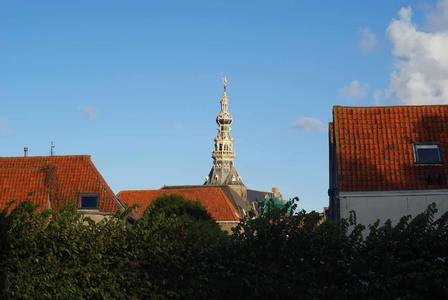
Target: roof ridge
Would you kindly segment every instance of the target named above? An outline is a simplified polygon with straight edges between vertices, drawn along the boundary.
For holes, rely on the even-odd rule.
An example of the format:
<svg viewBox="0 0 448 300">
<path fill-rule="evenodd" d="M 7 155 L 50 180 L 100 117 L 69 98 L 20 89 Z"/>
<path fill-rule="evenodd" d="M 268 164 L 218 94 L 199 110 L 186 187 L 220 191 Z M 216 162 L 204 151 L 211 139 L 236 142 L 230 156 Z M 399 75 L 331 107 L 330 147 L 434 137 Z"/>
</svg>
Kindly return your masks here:
<svg viewBox="0 0 448 300">
<path fill-rule="evenodd" d="M 28 159 L 37 158 L 41 158 L 62 157 L 91 157 L 91 155 L 83 154 L 85 155 L 61 155 L 43 156 L 10 156 L 4 157 L 0 156 L 0 159 L 4 158 L 8 159 L 9 158 L 17 158 Z"/>
<path fill-rule="evenodd" d="M 117 195 L 123 192 L 135 192 L 158 191 L 165 192 L 171 190 L 187 190 L 198 189 L 202 189 L 202 187 L 197 187 L 199 188 L 183 188 L 169 189 L 165 189 L 147 190 L 149 189 L 143 190 L 123 190 L 118 192 Z M 217 186 L 208 186 L 205 188 L 214 189 L 218 189 L 220 190 L 221 188 Z"/>
<path fill-rule="evenodd" d="M 160 188 L 161 189 L 178 188 L 183 187 L 187 187 L 191 188 L 194 187 L 201 188 L 218 187 L 229 186 L 227 185 L 209 185 L 200 184 L 196 185 L 173 185 L 169 186 L 165 185 Z"/>
<path fill-rule="evenodd" d="M 41 169 L 43 167 L 37 167 L 33 168 L 0 168 L 0 170 L 12 170 L 10 171 L 14 170 L 29 171 L 36 171 Z"/>
<path fill-rule="evenodd" d="M 434 104 L 432 105 L 406 105 L 378 106 L 349 106 L 333 105 L 333 109 L 336 108 L 344 108 L 361 109 L 365 109 L 376 108 L 380 109 L 391 108 L 395 108 L 414 107 L 448 107 L 448 104 Z"/>
</svg>

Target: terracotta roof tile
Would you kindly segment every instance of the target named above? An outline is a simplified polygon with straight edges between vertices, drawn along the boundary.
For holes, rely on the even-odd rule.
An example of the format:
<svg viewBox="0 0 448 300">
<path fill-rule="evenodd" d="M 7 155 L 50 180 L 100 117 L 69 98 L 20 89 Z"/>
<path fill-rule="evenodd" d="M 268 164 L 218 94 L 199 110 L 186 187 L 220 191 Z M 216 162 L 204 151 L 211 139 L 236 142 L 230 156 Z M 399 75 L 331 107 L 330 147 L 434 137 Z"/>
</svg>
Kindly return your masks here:
<svg viewBox="0 0 448 300">
<path fill-rule="evenodd" d="M 97 170 L 91 161 L 90 156 L 84 155 L 79 156 L 53 156 L 31 157 L 0 157 L 0 209 L 4 208 L 6 204 L 15 198 L 18 203 L 26 200 L 30 200 L 34 203 L 40 203 L 40 209 L 46 209 L 48 200 L 50 198 L 52 207 L 73 201 L 78 201 L 78 197 L 79 193 L 99 193 L 99 211 L 104 212 L 115 212 L 120 206 L 116 199 L 114 194 Z"/>
<path fill-rule="evenodd" d="M 442 159 L 448 161 L 448 105 L 435 105 L 433 106 L 407 106 L 385 107 L 348 107 L 334 106 L 333 111 L 333 123 L 330 127 L 330 132 L 334 129 L 334 146 L 336 150 L 338 183 L 338 190 L 343 191 L 407 190 L 436 189 L 444 189 L 448 188 L 446 177 L 448 173 L 448 163 L 441 166 L 432 165 L 420 166 L 415 165 L 412 142 L 439 142 L 441 147 Z M 444 177 L 442 185 L 428 185 L 427 180 L 428 173 L 435 176 L 440 174 Z M 330 134 L 330 143 L 333 136 Z"/>
<path fill-rule="evenodd" d="M 155 190 L 125 191 L 120 191 L 117 195 L 121 202 L 129 205 L 138 204 L 143 206 L 140 208 L 136 209 L 137 215 L 142 216 L 146 208 L 156 199 L 164 195 L 179 195 L 188 200 L 199 200 L 215 221 L 239 221 L 241 216 L 237 213 L 237 211 L 220 188 L 195 188 L 177 189 Z"/>
</svg>

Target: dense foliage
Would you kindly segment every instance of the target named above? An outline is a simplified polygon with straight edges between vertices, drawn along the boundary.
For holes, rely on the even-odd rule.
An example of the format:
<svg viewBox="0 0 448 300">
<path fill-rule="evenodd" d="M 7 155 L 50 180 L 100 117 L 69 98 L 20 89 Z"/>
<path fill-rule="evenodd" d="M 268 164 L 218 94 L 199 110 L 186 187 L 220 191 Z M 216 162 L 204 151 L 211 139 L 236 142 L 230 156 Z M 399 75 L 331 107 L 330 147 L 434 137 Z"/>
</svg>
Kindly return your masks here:
<svg viewBox="0 0 448 300">
<path fill-rule="evenodd" d="M 355 217 L 336 223 L 328 221 L 322 223 L 317 213 L 295 212 L 294 200 L 283 208 L 272 206 L 263 217 L 243 219 L 230 236 L 222 232 L 199 202 L 186 201 L 177 195 L 162 197 L 149 206 L 142 218 L 126 229 L 126 220 L 131 208 L 97 223 L 77 213 L 76 207 L 67 206 L 56 212 L 51 210 L 40 212 L 36 206 L 28 202 L 22 203 L 9 213 L 6 208 L 0 215 L 0 299 L 7 299 L 194 299 L 268 299 L 302 298 L 311 299 L 412 299 L 448 298 L 448 213 L 434 221 L 435 205 L 430 205 L 426 211 L 413 219 L 404 216 L 395 227 L 388 221 L 380 227 L 379 222 L 367 229 L 356 223 Z"/>
</svg>

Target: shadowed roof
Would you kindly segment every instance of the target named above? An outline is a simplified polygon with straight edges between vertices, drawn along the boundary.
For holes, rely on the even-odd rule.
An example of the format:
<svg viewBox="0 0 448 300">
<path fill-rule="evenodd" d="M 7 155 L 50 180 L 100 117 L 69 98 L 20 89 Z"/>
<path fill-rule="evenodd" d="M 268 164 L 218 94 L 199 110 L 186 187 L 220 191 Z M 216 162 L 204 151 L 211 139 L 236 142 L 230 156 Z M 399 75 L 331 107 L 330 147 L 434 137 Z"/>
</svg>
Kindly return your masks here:
<svg viewBox="0 0 448 300">
<path fill-rule="evenodd" d="M 246 215 L 247 212 L 251 209 L 246 200 L 245 200 L 228 185 L 214 185 L 216 186 L 210 185 L 184 185 L 182 186 L 163 186 L 160 190 L 179 189 L 190 189 L 192 188 L 201 189 L 220 188 L 223 192 L 227 198 L 236 209 L 240 216 Z"/>
<path fill-rule="evenodd" d="M 330 127 L 330 134 L 334 129 L 334 136 L 330 136 L 330 142 L 333 137 L 335 143 L 330 145 L 330 150 L 334 145 L 336 154 L 337 164 L 338 191 L 369 191 L 402 190 L 444 189 L 448 188 L 446 177 L 448 173 L 448 165 L 415 165 L 412 142 L 439 142 L 441 148 L 442 160 L 448 160 L 448 105 L 433 105 L 431 106 L 405 106 L 383 107 L 349 107 L 333 106 L 333 123 Z M 428 176 L 443 176 L 441 184 L 428 184 L 427 180 Z"/>
<path fill-rule="evenodd" d="M 77 202 L 80 193 L 90 193 L 99 194 L 99 212 L 116 212 L 121 206 L 114 194 L 95 167 L 92 162 L 90 156 L 86 155 L 80 155 L 78 156 L 52 156 L 30 157 L 0 157 L 0 209 L 4 208 L 6 204 L 14 199 L 19 203 L 23 201 L 28 200 L 35 204 L 40 203 L 39 209 L 44 210 L 50 208 L 46 206 L 50 203 L 51 208 L 55 209 L 69 202 Z"/>
<path fill-rule="evenodd" d="M 126 203 L 130 206 L 134 204 L 139 204 L 143 207 L 135 209 L 135 210 L 139 216 L 143 215 L 145 209 L 156 199 L 165 195 L 179 195 L 188 200 L 198 200 L 206 209 L 210 214 L 213 220 L 218 221 L 239 221 L 241 216 L 234 207 L 220 188 L 212 187 L 214 188 L 193 188 L 177 189 L 155 190 L 120 191 L 117 195 L 122 203 Z"/>
</svg>

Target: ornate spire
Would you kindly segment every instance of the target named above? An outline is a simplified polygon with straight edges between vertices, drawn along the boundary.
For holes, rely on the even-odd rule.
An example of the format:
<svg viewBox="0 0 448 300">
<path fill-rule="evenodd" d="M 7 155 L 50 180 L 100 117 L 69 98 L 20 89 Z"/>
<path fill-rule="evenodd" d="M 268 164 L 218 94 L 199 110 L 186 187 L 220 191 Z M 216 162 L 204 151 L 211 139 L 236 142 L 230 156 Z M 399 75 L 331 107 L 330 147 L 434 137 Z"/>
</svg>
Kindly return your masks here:
<svg viewBox="0 0 448 300">
<path fill-rule="evenodd" d="M 224 91 L 220 102 L 221 104 L 221 109 L 219 114 L 216 119 L 218 126 L 218 134 L 214 141 L 214 150 L 212 151 L 213 165 L 209 174 L 206 178 L 205 185 L 243 185 L 241 178 L 236 171 L 234 164 L 235 153 L 233 147 L 233 139 L 230 135 L 230 126 L 233 121 L 232 117 L 229 113 L 228 108 L 228 100 L 226 94 L 226 86 L 228 82 L 227 78 L 223 77 Z"/>
</svg>

